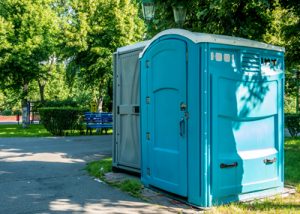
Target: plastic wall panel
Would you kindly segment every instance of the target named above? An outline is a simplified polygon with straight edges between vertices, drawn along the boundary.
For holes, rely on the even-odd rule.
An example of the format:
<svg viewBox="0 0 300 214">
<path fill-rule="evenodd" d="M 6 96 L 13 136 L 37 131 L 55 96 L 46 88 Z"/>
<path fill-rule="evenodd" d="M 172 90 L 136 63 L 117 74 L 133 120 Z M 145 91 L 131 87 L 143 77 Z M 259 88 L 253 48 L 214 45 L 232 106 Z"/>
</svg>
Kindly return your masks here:
<svg viewBox="0 0 300 214">
<path fill-rule="evenodd" d="M 140 117 L 139 113 L 140 109 L 140 88 L 139 81 L 140 77 L 139 54 L 143 49 L 143 45 L 142 47 L 120 53 L 116 52 L 115 72 L 114 76 L 115 80 L 114 95 L 114 110 L 115 108 L 114 116 L 115 120 L 114 141 L 113 163 L 114 167 L 121 168 L 131 171 L 139 172 L 140 168 L 140 143 L 139 139 L 140 133 Z"/>
<path fill-rule="evenodd" d="M 212 139 L 212 195 L 214 203 L 217 201 L 236 200 L 242 195 L 246 195 L 257 191 L 257 195 L 263 194 L 262 190 L 282 187 L 280 169 L 282 166 L 282 160 L 280 157 L 281 149 L 279 145 L 283 143 L 277 134 L 283 130 L 279 122 L 282 109 L 278 107 L 282 104 L 281 88 L 279 84 L 281 81 L 283 71 L 279 69 L 271 69 L 270 75 L 263 74 L 261 68 L 261 56 L 267 54 L 262 51 L 247 49 L 247 55 L 237 48 L 233 57 L 232 50 L 228 50 L 222 49 L 212 49 L 215 57 L 210 57 L 211 88 L 212 122 L 212 129 L 211 133 Z M 244 61 L 246 56 L 249 63 L 240 63 L 239 60 Z"/>
</svg>

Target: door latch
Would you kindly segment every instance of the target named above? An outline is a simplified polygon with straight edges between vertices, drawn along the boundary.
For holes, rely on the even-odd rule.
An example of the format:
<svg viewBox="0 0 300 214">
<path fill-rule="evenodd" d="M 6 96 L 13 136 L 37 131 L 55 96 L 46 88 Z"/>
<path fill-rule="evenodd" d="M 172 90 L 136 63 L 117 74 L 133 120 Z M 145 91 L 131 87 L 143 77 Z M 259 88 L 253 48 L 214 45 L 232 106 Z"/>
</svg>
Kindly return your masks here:
<svg viewBox="0 0 300 214">
<path fill-rule="evenodd" d="M 187 109 L 187 105 L 183 102 L 181 102 L 180 105 L 180 109 L 181 111 L 185 111 Z"/>
</svg>

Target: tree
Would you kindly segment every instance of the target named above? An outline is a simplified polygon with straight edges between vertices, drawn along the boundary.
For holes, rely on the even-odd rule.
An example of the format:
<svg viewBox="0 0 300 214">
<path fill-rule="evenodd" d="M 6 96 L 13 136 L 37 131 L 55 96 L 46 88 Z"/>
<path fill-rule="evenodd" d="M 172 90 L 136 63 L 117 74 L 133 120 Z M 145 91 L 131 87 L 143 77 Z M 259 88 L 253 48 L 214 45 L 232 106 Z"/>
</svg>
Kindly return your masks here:
<svg viewBox="0 0 300 214">
<path fill-rule="evenodd" d="M 266 30 L 269 26 L 270 22 L 271 14 L 273 7 L 272 1 L 232 0 L 205 0 L 201 1 L 193 0 L 188 1 L 180 0 L 156 0 L 156 15 L 151 25 L 150 30 L 151 35 L 155 34 L 160 31 L 167 28 L 176 27 L 173 16 L 172 5 L 177 4 L 183 4 L 187 9 L 187 16 L 184 28 L 192 31 L 227 35 L 232 36 L 237 36 L 261 41 Z"/>
<path fill-rule="evenodd" d="M 65 31 L 65 35 L 68 40 L 66 46 L 74 52 L 70 56 L 68 63 L 68 72 L 70 77 L 74 77 L 74 73 L 83 81 L 86 87 L 95 88 L 94 95 L 97 99 L 100 107 L 103 100 L 111 89 L 112 85 L 112 53 L 119 47 L 136 42 L 142 39 L 144 32 L 144 27 L 143 22 L 138 16 L 138 8 L 136 4 L 129 0 L 74 0 L 71 6 L 72 10 L 70 12 L 71 21 L 69 21 L 70 25 Z M 109 100 L 111 100 L 111 93 Z"/>
<path fill-rule="evenodd" d="M 23 127 L 25 127 L 28 121 L 26 105 L 27 101 L 29 84 L 33 81 L 38 79 L 42 76 L 41 62 L 47 61 L 54 53 L 57 40 L 58 26 L 59 21 L 51 7 L 51 0 L 43 0 L 39 1 L 29 0 L 2 0 L 0 3 L 0 41 L 1 45 L 0 50 L 0 85 L 2 89 L 10 88 L 19 93 L 22 100 L 23 116 Z"/>
<path fill-rule="evenodd" d="M 300 56 L 300 9 L 300 3 L 299 1 L 291 0 L 279 0 L 279 1 L 284 8 L 289 11 L 290 16 L 294 17 L 288 21 L 286 24 L 283 30 L 284 30 L 284 35 L 286 40 L 290 42 L 288 46 L 286 46 L 287 50 L 287 62 L 288 66 L 292 68 L 296 68 L 300 71 L 300 64 L 299 60 Z"/>
</svg>

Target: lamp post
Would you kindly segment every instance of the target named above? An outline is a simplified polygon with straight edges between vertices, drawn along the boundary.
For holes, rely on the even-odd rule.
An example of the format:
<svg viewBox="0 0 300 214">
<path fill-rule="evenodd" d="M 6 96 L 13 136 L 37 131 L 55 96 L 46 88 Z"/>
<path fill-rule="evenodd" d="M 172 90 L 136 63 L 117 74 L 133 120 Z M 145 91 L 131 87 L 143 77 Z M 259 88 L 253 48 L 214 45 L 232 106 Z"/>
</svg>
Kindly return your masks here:
<svg viewBox="0 0 300 214">
<path fill-rule="evenodd" d="M 142 7 L 144 19 L 147 21 L 151 21 L 154 18 L 155 10 L 154 0 L 142 0 Z"/>
<path fill-rule="evenodd" d="M 174 18 L 175 22 L 180 28 L 182 27 L 184 23 L 186 18 L 187 8 L 181 4 L 175 4 L 171 7 L 173 7 Z M 142 0 L 142 8 L 144 19 L 149 22 L 152 20 L 153 20 L 155 13 L 155 4 L 154 0 Z"/>
<path fill-rule="evenodd" d="M 177 24 L 181 29 L 183 25 L 186 18 L 186 14 L 187 10 L 183 5 L 177 4 L 179 5 L 173 5 L 173 7 L 174 19 Z"/>
</svg>

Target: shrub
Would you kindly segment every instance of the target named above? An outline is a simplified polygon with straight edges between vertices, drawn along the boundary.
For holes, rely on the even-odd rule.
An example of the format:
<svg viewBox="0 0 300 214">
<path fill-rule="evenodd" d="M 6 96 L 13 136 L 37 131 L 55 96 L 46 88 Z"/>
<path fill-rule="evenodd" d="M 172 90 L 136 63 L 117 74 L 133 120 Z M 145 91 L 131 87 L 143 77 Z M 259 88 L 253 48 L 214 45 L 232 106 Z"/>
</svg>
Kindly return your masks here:
<svg viewBox="0 0 300 214">
<path fill-rule="evenodd" d="M 38 111 L 39 108 L 56 107 L 74 107 L 78 108 L 80 107 L 80 103 L 75 101 L 71 99 L 67 99 L 63 100 L 55 100 L 40 102 L 40 101 L 35 103 L 33 107 L 33 111 Z"/>
<path fill-rule="evenodd" d="M 47 107 L 43 108 L 40 108 L 39 111 L 42 123 L 48 131 L 54 135 L 61 136 L 66 134 L 66 131 L 70 131 L 72 132 L 75 130 L 80 126 L 81 122 L 81 116 L 83 115 L 84 109 L 71 107 Z"/>
<path fill-rule="evenodd" d="M 14 110 L 13 113 L 15 115 L 21 115 L 22 114 L 21 110 Z"/>
<path fill-rule="evenodd" d="M 3 111 L 2 110 L 2 115 L 5 116 L 11 116 L 12 115 L 12 111 L 8 109 L 7 109 Z"/>
<path fill-rule="evenodd" d="M 298 136 L 297 135 L 300 131 L 300 114 L 298 113 L 287 113 L 289 114 L 285 114 L 285 126 L 288 130 L 292 137 Z"/>
</svg>

